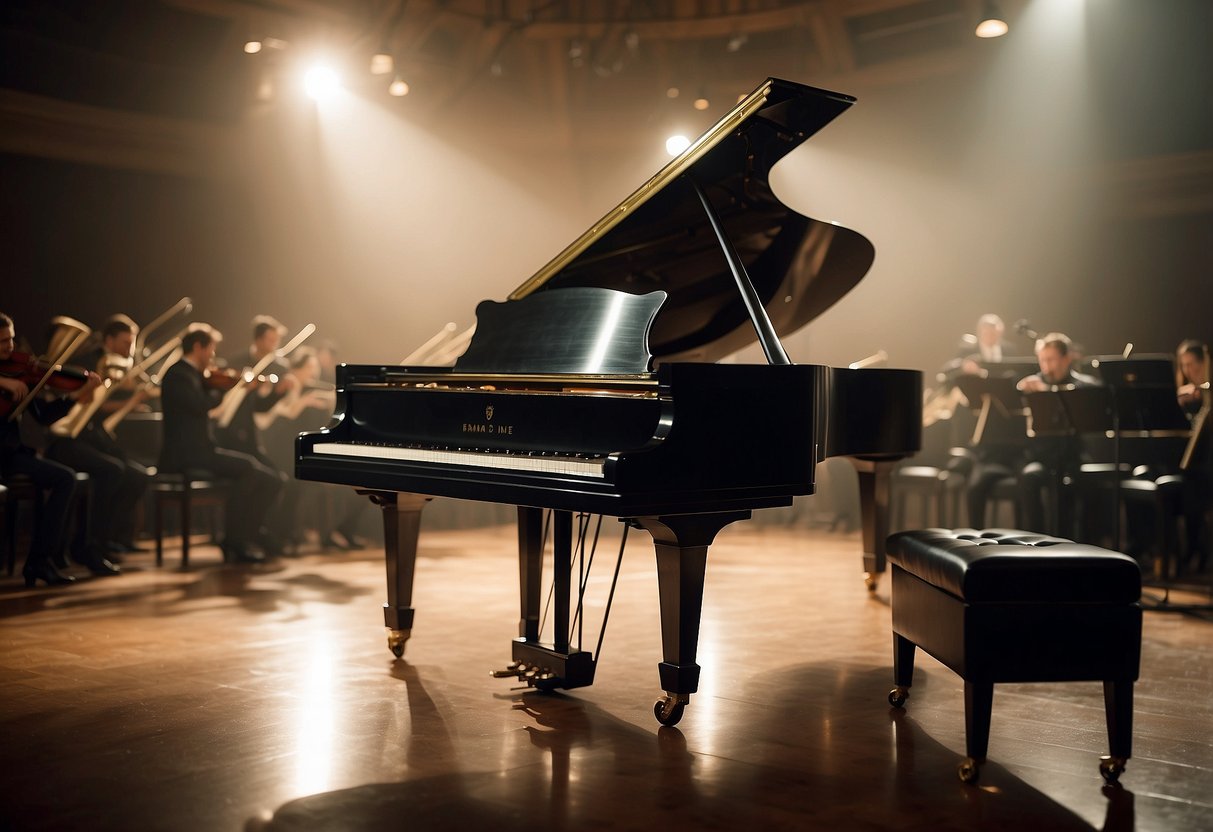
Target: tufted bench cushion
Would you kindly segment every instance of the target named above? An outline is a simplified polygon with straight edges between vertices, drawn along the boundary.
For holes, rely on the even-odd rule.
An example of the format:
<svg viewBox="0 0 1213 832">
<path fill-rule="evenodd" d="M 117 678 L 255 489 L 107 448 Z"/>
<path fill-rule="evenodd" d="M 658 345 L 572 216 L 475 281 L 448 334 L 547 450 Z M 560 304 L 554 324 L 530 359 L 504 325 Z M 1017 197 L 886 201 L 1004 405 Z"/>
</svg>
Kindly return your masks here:
<svg viewBox="0 0 1213 832">
<path fill-rule="evenodd" d="M 924 581 L 970 603 L 1133 603 L 1140 599 L 1142 577 L 1137 562 L 1126 555 L 1056 537 L 1014 530 L 929 529 L 899 533 L 890 537 L 887 550 L 891 561 Z"/>
</svg>

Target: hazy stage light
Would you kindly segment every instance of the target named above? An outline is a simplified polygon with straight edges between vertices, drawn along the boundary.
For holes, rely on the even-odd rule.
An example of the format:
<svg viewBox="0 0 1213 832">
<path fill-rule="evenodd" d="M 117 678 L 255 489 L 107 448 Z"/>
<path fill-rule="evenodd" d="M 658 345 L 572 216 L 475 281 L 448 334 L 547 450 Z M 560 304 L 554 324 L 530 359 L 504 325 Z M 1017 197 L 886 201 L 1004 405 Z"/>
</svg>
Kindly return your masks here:
<svg viewBox="0 0 1213 832">
<path fill-rule="evenodd" d="M 701 111 L 708 109 L 710 102 L 706 97 L 701 95 L 701 96 L 695 99 L 693 103 L 694 109 Z"/>
<path fill-rule="evenodd" d="M 327 98 L 337 91 L 339 84 L 338 74 L 329 66 L 315 66 L 306 71 L 304 78 L 304 88 L 307 94 L 315 100 L 319 101 Z"/>
<path fill-rule="evenodd" d="M 402 97 L 408 94 L 410 87 L 398 74 L 389 86 L 389 93 L 393 96 L 398 97 Z"/>
<path fill-rule="evenodd" d="M 983 6 L 982 17 L 975 30 L 977 36 L 983 38 L 992 38 L 999 37 L 1007 33 L 1009 28 L 996 4 L 992 0 L 988 0 Z"/>
<path fill-rule="evenodd" d="M 685 135 L 675 135 L 668 138 L 665 145 L 667 153 L 672 156 L 676 156 L 684 151 L 690 145 L 690 141 Z"/>
<path fill-rule="evenodd" d="M 261 41 L 255 40 L 250 40 L 244 44 L 244 52 L 248 54 L 255 54 L 261 51 L 263 45 Z"/>
</svg>

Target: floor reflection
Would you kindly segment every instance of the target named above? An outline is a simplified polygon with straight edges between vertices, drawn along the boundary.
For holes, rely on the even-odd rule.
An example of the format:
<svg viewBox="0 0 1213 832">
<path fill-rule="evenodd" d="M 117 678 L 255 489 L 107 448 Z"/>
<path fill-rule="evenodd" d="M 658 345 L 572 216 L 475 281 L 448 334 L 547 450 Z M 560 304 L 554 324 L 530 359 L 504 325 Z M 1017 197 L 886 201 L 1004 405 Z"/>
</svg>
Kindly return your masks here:
<svg viewBox="0 0 1213 832">
<path fill-rule="evenodd" d="M 983 770 L 983 788 L 968 787 L 955 777 L 956 752 L 931 739 L 908 714 L 877 705 L 871 692 L 886 686 L 888 668 L 872 668 L 842 675 L 844 681 L 821 700 L 806 708 L 803 683 L 823 671 L 817 666 L 791 667 L 774 687 L 768 708 L 752 709 L 739 724 L 694 727 L 689 737 L 677 728 L 638 727 L 576 696 L 529 693 L 515 698 L 514 710 L 527 716 L 520 729 L 527 742 L 518 744 L 519 731 L 502 733 L 494 755 L 501 769 L 384 781 L 292 800 L 271 814 L 249 819 L 246 829 L 268 832 L 337 828 L 351 830 L 476 828 L 490 824 L 497 829 L 581 829 L 607 825 L 613 828 L 802 829 L 806 827 L 944 829 L 1012 829 L 1088 830 L 1087 822 L 992 762 Z M 405 665 L 399 672 L 419 710 L 411 712 L 407 757 L 428 749 L 432 738 L 450 742 L 445 727 L 429 724 L 438 716 L 421 683 L 425 673 Z M 1131 794 L 1110 794 L 1106 829 L 1123 832 L 1133 827 Z M 702 735 L 715 733 L 720 756 L 696 751 Z"/>
</svg>

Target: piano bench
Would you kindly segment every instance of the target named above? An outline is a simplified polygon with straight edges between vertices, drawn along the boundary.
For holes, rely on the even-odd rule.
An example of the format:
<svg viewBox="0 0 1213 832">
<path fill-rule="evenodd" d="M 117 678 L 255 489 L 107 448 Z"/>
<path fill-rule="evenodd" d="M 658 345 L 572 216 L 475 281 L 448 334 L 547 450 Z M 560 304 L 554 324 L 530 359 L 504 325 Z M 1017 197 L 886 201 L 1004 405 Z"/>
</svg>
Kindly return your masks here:
<svg viewBox="0 0 1213 832">
<path fill-rule="evenodd" d="M 198 507 L 209 507 L 213 510 L 211 530 L 213 540 L 218 537 L 217 513 L 225 502 L 229 483 L 200 474 L 180 473 L 157 473 L 152 479 L 150 490 L 154 505 L 154 529 L 156 544 L 156 564 L 159 568 L 163 563 L 164 512 L 166 504 L 174 503 L 179 507 L 182 557 L 181 568 L 188 569 L 193 512 Z"/>
<path fill-rule="evenodd" d="M 912 681 L 915 648 L 921 648 L 963 678 L 967 756 L 957 771 L 964 782 L 976 782 L 988 746 L 994 683 L 1017 682 L 1102 681 L 1110 751 L 1099 767 L 1106 782 L 1116 782 L 1130 756 L 1134 681 L 1138 678 L 1141 646 L 1141 575 L 1137 563 L 1126 555 L 1059 538 L 1016 530 L 929 529 L 898 533 L 889 537 L 887 551 L 892 567 L 891 607 L 894 650 L 894 684 L 888 700 L 896 708 L 904 706 Z"/>
</svg>

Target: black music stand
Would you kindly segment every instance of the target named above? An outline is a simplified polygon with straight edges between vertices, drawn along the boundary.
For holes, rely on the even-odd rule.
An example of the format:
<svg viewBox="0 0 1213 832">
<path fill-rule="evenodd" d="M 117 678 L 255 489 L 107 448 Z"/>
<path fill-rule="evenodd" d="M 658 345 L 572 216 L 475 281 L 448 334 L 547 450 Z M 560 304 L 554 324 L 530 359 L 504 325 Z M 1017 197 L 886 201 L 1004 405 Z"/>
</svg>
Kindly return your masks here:
<svg viewBox="0 0 1213 832">
<path fill-rule="evenodd" d="M 1045 391 L 1022 393 L 1030 413 L 1028 436 L 1059 441 L 1069 438 L 1076 442 L 1082 434 L 1106 433 L 1114 423 L 1110 390 L 1102 387 L 1075 388 L 1066 386 Z M 1061 490 L 1064 473 L 1062 460 L 1058 458 L 1052 466 L 1053 474 L 1051 525 L 1054 533 L 1061 534 Z M 1120 530 L 1117 521 L 1115 534 L 1118 541 Z M 1118 457 L 1115 461 L 1116 471 L 1120 470 Z"/>
<path fill-rule="evenodd" d="M 1189 437 L 1191 426 L 1176 398 L 1173 364 L 1171 355 L 1159 354 L 1124 358 L 1117 356 L 1092 360 L 1092 366 L 1097 369 L 1113 396 L 1116 423 L 1114 445 L 1119 460 L 1121 441 L 1132 442 L 1137 440 L 1154 441 L 1171 438 L 1179 441 Z M 1212 605 L 1172 604 L 1168 599 L 1172 585 L 1167 578 L 1169 553 L 1163 553 L 1162 598 L 1156 600 L 1152 610 L 1185 612 L 1213 609 Z"/>
<path fill-rule="evenodd" d="M 1010 374 L 991 375 L 986 376 L 966 375 L 957 379 L 957 386 L 968 401 L 969 406 L 977 412 L 977 422 L 971 441 L 972 446 L 1020 443 L 1024 437 L 1024 424 L 1019 418 L 1023 412 L 1022 396 L 1016 387 L 1019 376 Z"/>
</svg>

